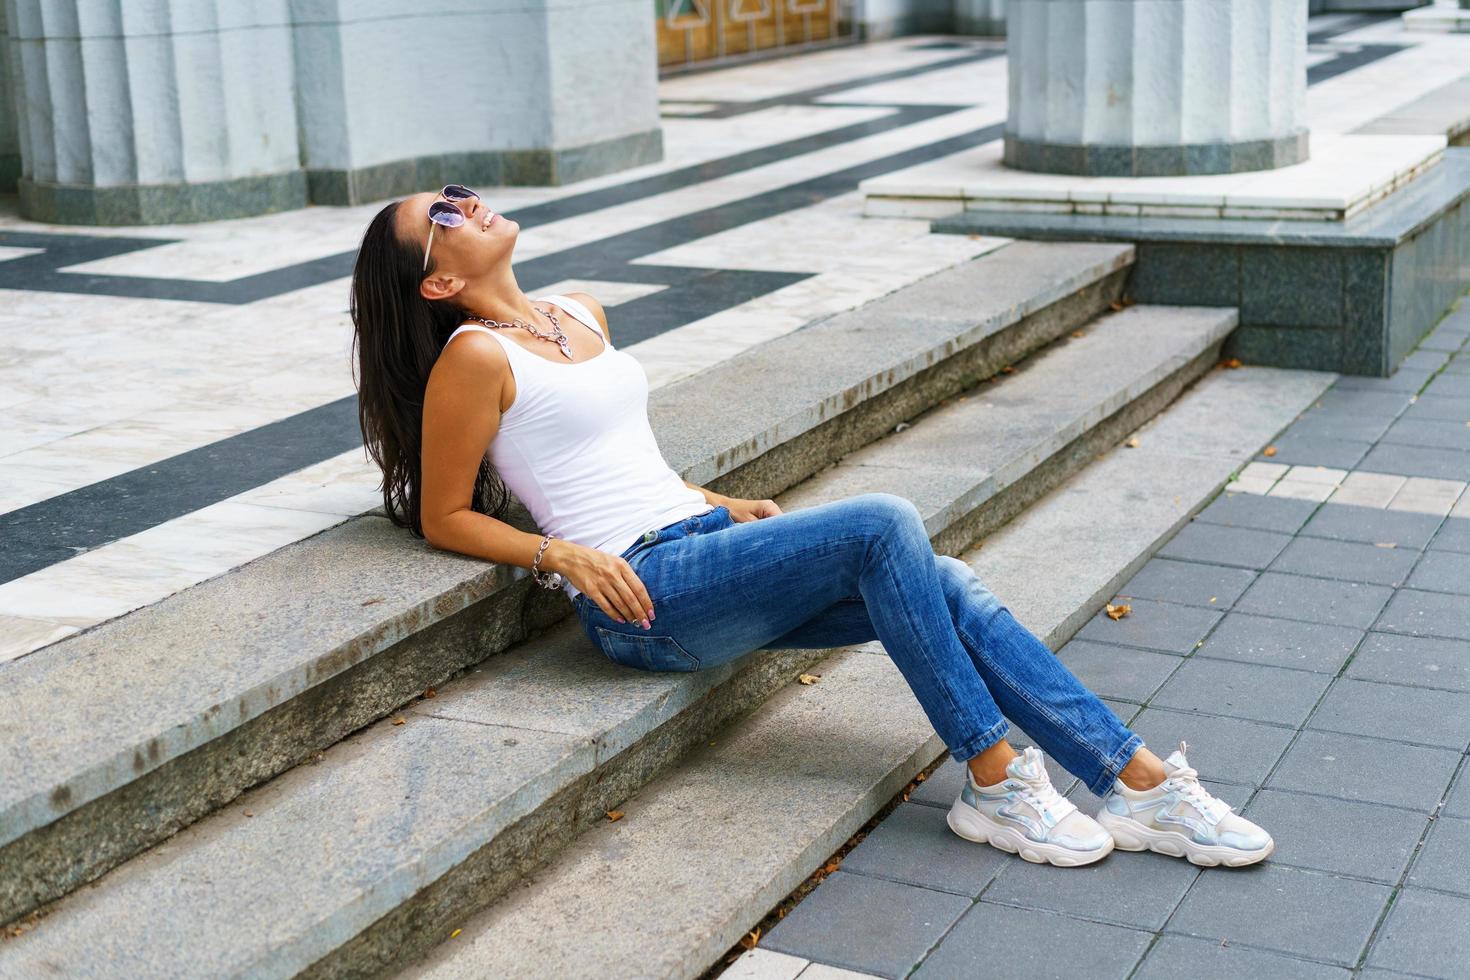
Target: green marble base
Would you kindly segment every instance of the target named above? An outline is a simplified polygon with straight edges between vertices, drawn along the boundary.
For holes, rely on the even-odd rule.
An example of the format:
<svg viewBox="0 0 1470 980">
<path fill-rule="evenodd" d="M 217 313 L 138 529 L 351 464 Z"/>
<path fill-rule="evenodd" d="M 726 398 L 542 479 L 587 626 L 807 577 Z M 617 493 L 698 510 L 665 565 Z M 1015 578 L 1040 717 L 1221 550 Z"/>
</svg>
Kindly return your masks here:
<svg viewBox="0 0 1470 980">
<path fill-rule="evenodd" d="M 662 160 L 663 154 L 662 129 L 656 128 L 613 139 L 574 147 L 433 155 L 351 170 L 310 170 L 203 183 L 101 187 L 44 183 L 21 177 L 16 184 L 23 217 L 54 224 L 95 225 L 141 225 L 183 223 L 236 218 L 298 208 L 311 204 L 352 205 L 441 187 L 452 182 L 486 186 L 550 186 L 566 184 Z M 0 190 L 4 186 L 6 159 L 0 155 Z"/>
<path fill-rule="evenodd" d="M 662 129 L 656 128 L 604 141 L 560 149 L 514 150 L 431 155 L 351 170 L 311 170 L 307 172 L 312 204 L 351 205 L 429 190 L 436 190 L 448 183 L 460 183 L 472 186 L 556 186 L 599 176 L 662 160 L 663 156 Z"/>
<path fill-rule="evenodd" d="M 142 225 L 184 223 L 235 218 L 304 207 L 308 203 L 306 174 L 297 171 L 271 175 L 255 176 L 213 182 L 105 187 L 46 183 L 22 177 L 17 182 L 20 213 L 28 219 L 57 224 L 94 225 Z"/>
</svg>

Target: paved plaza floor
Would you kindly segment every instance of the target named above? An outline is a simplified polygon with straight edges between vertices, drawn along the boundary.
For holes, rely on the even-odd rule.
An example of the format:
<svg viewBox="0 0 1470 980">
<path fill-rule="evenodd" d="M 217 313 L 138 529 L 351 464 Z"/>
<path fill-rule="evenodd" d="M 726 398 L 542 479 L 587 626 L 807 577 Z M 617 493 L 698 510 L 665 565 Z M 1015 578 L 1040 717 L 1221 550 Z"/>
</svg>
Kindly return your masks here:
<svg viewBox="0 0 1470 980">
<path fill-rule="evenodd" d="M 346 281 L 360 233 L 382 202 L 351 208 L 318 207 L 242 220 L 150 228 L 80 228 L 40 225 L 15 216 L 13 200 L 0 206 L 0 406 L 8 418 L 0 436 L 0 661 L 24 656 L 379 506 L 378 473 L 362 451 L 355 408 Z M 489 204 L 521 222 L 515 271 L 531 296 L 588 290 L 608 308 L 613 341 L 641 360 L 654 388 L 678 380 L 827 314 L 848 309 L 1003 244 L 1003 240 L 929 233 L 926 219 L 865 217 L 857 182 L 999 139 L 1006 98 L 1005 52 L 999 42 L 952 36 L 912 36 L 662 81 L 666 158 L 659 163 L 559 188 L 500 188 L 485 192 Z M 1404 34 L 1394 20 L 1336 15 L 1312 21 L 1308 115 L 1314 133 L 1345 133 L 1464 75 L 1470 38 Z"/>
<path fill-rule="evenodd" d="M 848 854 L 727 976 L 836 980 L 851 973 L 891 977 L 1283 978 L 1470 977 L 1470 496 L 1470 301 L 1468 295 L 1389 379 L 1341 377 L 1110 599 L 1132 610 L 1116 621 L 1101 610 L 1057 654 L 1162 756 L 1182 738 L 1209 789 L 1274 834 L 1278 849 L 1265 863 L 1248 869 L 1201 869 L 1175 857 L 1119 851 L 1085 869 L 1038 866 L 952 834 L 944 819 L 963 782 L 963 767 L 949 758 Z M 1052 763 L 1053 782 L 1081 808 L 1095 814 L 1100 800 Z"/>
<path fill-rule="evenodd" d="M 1090 869 L 1042 868 L 952 835 L 943 821 L 963 774 L 947 760 L 738 964 L 731 976 L 833 978 L 843 971 L 889 977 L 1470 976 L 1470 517 L 1470 298 L 1387 379 L 1343 377 L 1118 592 L 1133 611 L 1118 621 L 1099 613 L 1059 654 L 1161 753 L 1186 738 L 1192 760 L 1218 794 L 1275 833 L 1279 850 L 1262 867 L 1205 871 L 1174 858 L 1118 852 Z M 47 655 L 47 647 L 379 506 L 378 473 L 361 449 L 350 357 L 347 280 L 361 231 L 384 202 L 168 228 L 75 228 L 28 223 L 0 198 L 0 624 L 0 662 Z M 1006 244 L 1003 239 L 929 233 L 927 219 L 864 217 L 859 181 L 999 140 L 1006 106 L 1005 48 L 995 40 L 918 35 L 661 81 L 666 159 L 655 164 L 560 188 L 483 188 L 487 204 L 522 224 L 515 273 L 532 297 L 585 289 L 607 307 L 613 342 L 638 358 L 656 388 Z M 1470 72 L 1470 36 L 1406 35 L 1395 18 L 1337 16 L 1312 19 L 1307 120 L 1315 134 L 1351 133 Z M 1097 801 L 1056 769 L 1059 788 L 1090 810 Z"/>
</svg>

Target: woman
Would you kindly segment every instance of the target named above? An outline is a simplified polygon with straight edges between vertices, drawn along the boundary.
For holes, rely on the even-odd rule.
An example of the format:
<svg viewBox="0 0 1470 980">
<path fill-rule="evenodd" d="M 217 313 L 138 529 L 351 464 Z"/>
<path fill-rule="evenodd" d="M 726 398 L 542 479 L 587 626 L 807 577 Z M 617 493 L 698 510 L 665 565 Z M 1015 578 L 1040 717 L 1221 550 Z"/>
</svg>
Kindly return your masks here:
<svg viewBox="0 0 1470 980">
<path fill-rule="evenodd" d="M 366 231 L 352 279 L 352 312 L 360 367 L 360 416 L 367 448 L 382 470 L 387 515 L 437 547 L 530 570 L 536 583 L 568 592 L 587 637 L 615 663 L 656 672 L 714 667 L 760 648 L 822 648 L 880 639 L 953 756 L 967 763 L 967 779 L 947 818 L 958 835 L 1061 867 L 1090 864 L 1117 847 L 1183 856 L 1197 864 L 1238 866 L 1263 860 L 1275 847 L 1269 835 L 1204 790 L 1181 749 L 1162 761 L 1018 622 L 963 561 L 934 553 L 917 507 L 903 497 L 875 491 L 784 514 L 773 501 L 727 497 L 683 481 L 660 454 L 647 420 L 647 378 L 637 360 L 612 345 L 601 305 L 585 293 L 528 298 L 518 287 L 510 263 L 519 225 L 487 209 L 473 191 L 454 185 L 387 205 Z M 1008 717 L 1105 801 L 1095 821 L 1057 793 L 1034 746 L 1019 755 L 1007 741 Z M 546 534 L 523 532 L 502 521 L 509 487 Z"/>
</svg>

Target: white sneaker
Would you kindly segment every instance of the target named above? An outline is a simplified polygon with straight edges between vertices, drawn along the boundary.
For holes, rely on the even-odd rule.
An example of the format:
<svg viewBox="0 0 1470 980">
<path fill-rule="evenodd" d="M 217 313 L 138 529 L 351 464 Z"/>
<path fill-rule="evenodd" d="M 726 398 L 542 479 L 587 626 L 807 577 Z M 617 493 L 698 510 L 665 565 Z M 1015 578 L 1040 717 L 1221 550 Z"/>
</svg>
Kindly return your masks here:
<svg viewBox="0 0 1470 980">
<path fill-rule="evenodd" d="M 947 815 L 947 823 L 955 833 L 968 840 L 987 843 L 1006 852 L 1017 853 L 1027 861 L 1069 867 L 1092 863 L 1108 855 L 1115 845 L 1109 833 L 1055 790 L 1045 769 L 1040 751 L 1032 745 L 1008 764 L 1006 780 L 987 788 L 978 785 L 966 764 L 966 784 Z"/>
<path fill-rule="evenodd" d="M 1233 813 L 1231 807 L 1208 792 L 1199 782 L 1197 771 L 1187 764 L 1185 741 L 1179 742 L 1179 749 L 1164 760 L 1166 779 L 1153 789 L 1136 792 L 1118 780 L 1105 796 L 1097 820 L 1110 833 L 1119 849 L 1133 851 L 1150 850 L 1167 855 L 1185 857 L 1195 865 L 1236 867 L 1260 862 L 1274 850 L 1274 840 L 1261 827 Z"/>
</svg>

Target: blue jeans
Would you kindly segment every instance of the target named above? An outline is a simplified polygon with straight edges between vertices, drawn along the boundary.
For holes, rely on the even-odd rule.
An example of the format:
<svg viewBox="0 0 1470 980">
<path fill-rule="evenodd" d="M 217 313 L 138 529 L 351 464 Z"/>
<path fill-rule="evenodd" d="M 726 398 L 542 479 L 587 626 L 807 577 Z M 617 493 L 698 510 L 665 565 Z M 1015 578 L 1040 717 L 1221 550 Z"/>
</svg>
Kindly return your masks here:
<svg viewBox="0 0 1470 980">
<path fill-rule="evenodd" d="M 691 671 L 722 664 L 762 648 L 827 648 L 879 640 L 912 689 L 928 719 L 955 759 L 965 761 L 1004 738 L 1012 719 L 1045 752 L 1101 796 L 1143 742 L 1034 635 L 1021 625 L 964 561 L 934 552 L 921 516 L 912 501 L 895 494 L 874 491 L 757 520 L 734 522 L 726 506 L 672 523 L 640 539 L 622 553 L 649 593 L 655 613 L 649 631 L 634 622 L 617 623 L 584 593 L 574 599 L 578 617 L 589 638 L 615 663 L 650 671 Z"/>
</svg>

